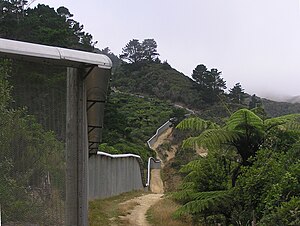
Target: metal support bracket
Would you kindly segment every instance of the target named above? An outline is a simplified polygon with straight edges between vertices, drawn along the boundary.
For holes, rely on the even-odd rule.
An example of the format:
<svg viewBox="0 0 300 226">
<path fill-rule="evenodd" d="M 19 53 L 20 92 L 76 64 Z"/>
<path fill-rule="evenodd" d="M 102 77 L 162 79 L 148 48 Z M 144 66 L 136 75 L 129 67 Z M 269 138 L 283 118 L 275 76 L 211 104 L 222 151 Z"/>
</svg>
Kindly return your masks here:
<svg viewBox="0 0 300 226">
<path fill-rule="evenodd" d="M 97 103 L 106 103 L 106 101 L 104 100 L 87 100 L 87 105 L 88 103 L 87 110 L 87 111 L 93 106 Z M 90 103 L 92 104 L 89 104 Z"/>
</svg>

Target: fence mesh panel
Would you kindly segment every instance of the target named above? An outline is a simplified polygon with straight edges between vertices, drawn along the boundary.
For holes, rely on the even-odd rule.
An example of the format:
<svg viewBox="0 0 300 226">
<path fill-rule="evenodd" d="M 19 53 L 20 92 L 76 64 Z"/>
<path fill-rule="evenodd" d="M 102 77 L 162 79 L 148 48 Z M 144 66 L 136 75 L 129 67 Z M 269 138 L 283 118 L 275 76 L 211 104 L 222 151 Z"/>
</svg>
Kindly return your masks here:
<svg viewBox="0 0 300 226">
<path fill-rule="evenodd" d="M 42 65 L 21 61 L 0 59 L 0 201 L 2 216 L 2 225 L 64 225 L 65 185 L 65 131 L 66 97 L 66 68 L 49 65 Z"/>
</svg>

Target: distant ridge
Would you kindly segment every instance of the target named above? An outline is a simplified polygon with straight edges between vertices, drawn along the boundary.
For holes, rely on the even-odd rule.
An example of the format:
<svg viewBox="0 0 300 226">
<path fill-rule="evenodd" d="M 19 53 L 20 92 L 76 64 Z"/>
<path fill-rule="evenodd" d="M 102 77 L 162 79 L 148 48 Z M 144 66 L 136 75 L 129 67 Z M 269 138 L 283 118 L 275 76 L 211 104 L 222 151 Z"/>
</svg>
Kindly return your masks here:
<svg viewBox="0 0 300 226">
<path fill-rule="evenodd" d="M 278 102 L 295 103 L 300 103 L 300 95 L 294 96 L 289 96 L 279 95 L 281 96 L 274 94 L 270 94 L 266 95 L 262 95 L 262 99 L 263 98 L 274 101 Z"/>
<path fill-rule="evenodd" d="M 300 95 L 296 96 L 295 96 L 286 100 L 287 102 L 292 103 L 300 103 Z"/>
</svg>

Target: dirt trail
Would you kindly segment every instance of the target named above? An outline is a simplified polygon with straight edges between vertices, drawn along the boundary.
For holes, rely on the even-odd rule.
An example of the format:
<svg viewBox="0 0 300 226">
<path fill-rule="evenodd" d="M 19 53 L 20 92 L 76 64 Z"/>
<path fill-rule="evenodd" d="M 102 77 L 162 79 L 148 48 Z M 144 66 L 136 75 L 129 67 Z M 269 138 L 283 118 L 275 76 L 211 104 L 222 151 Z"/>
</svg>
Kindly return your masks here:
<svg viewBox="0 0 300 226">
<path fill-rule="evenodd" d="M 161 171 L 160 169 L 152 169 L 151 172 L 151 177 L 150 182 L 151 180 L 150 186 L 150 190 L 154 193 L 158 194 L 162 194 L 164 193 L 163 182 L 160 175 Z"/>
<path fill-rule="evenodd" d="M 128 211 L 129 213 L 128 215 L 119 217 L 124 224 L 132 226 L 150 226 L 146 219 L 146 213 L 148 209 L 162 198 L 163 194 L 147 194 L 127 201 L 121 204 L 122 205 L 130 205 L 132 202 L 135 206 L 133 209 Z"/>
<path fill-rule="evenodd" d="M 155 150 L 168 139 L 172 132 L 172 128 L 168 128 L 165 132 L 158 137 L 157 141 L 153 144 L 152 149 Z M 162 168 L 164 167 L 164 163 L 159 157 L 158 153 L 157 155 L 157 157 L 160 161 L 161 160 L 161 164 Z M 167 162 L 168 160 L 169 159 L 170 159 L 169 155 L 168 153 Z M 172 155 L 171 153 L 170 155 Z"/>
<path fill-rule="evenodd" d="M 127 223 L 127 225 L 136 226 L 148 226 L 150 225 L 147 221 L 145 216 L 148 209 L 162 198 L 164 191 L 163 182 L 160 175 L 161 171 L 160 169 L 151 169 L 151 177 L 150 190 L 155 194 L 149 194 L 138 197 L 127 201 L 119 205 L 126 205 L 135 204 L 133 209 L 129 210 L 128 215 L 119 217 L 122 221 Z M 172 128 L 167 129 L 162 135 L 160 135 L 158 139 L 154 144 L 152 148 L 155 150 L 169 137 L 172 131 Z M 163 167 L 163 161 L 161 166 Z"/>
<path fill-rule="evenodd" d="M 165 132 L 158 137 L 157 141 L 153 144 L 152 148 L 155 150 L 169 137 L 172 132 L 172 128 L 168 128 Z"/>
</svg>

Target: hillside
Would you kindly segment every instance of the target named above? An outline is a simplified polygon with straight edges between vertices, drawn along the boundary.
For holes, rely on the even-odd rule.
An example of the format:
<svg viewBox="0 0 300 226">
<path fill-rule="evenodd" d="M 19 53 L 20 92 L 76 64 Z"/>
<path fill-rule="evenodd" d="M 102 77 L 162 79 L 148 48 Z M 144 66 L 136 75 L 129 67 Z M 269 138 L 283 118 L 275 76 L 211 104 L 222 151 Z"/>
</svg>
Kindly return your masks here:
<svg viewBox="0 0 300 226">
<path fill-rule="evenodd" d="M 300 103 L 300 96 L 296 96 L 289 98 L 287 101 L 291 103 Z"/>
<path fill-rule="evenodd" d="M 186 112 L 182 109 L 176 109 L 170 104 L 154 98 L 150 98 L 119 92 L 111 92 L 109 96 L 105 111 L 104 120 L 103 141 L 104 143 L 100 145 L 100 150 L 114 154 L 121 153 L 132 153 L 140 155 L 145 163 L 147 162 L 147 158 L 155 153 L 146 146 L 146 142 L 156 131 L 156 129 L 172 117 L 182 118 Z"/>
<path fill-rule="evenodd" d="M 121 90 L 131 93 L 135 93 L 150 96 L 154 96 L 160 99 L 172 101 L 170 102 L 174 103 L 180 103 L 187 106 L 196 108 L 201 106 L 202 100 L 200 95 L 194 87 L 194 82 L 188 77 L 174 69 L 167 63 L 148 63 L 142 64 L 123 64 L 117 69 L 113 75 L 112 80 L 112 86 L 114 86 Z"/>
<path fill-rule="evenodd" d="M 204 96 L 197 88 L 197 84 L 190 78 L 179 72 L 167 63 L 152 63 L 120 64 L 116 69 L 112 77 L 111 85 L 122 91 L 138 94 L 151 97 L 154 97 L 195 110 L 201 117 L 209 119 L 216 119 L 229 116 L 233 112 L 242 107 L 248 107 L 250 94 L 246 94 L 247 98 L 245 99 L 244 104 L 240 104 L 234 103 L 230 100 L 229 96 L 225 94 L 220 96 L 220 100 L 215 103 L 208 103 L 204 101 Z M 266 99 L 262 99 L 262 103 L 268 116 L 272 117 L 282 115 L 300 112 L 300 104 L 298 103 L 277 102 Z"/>
<path fill-rule="evenodd" d="M 263 106 L 267 114 L 272 117 L 275 117 L 288 114 L 299 113 L 300 111 L 300 103 L 296 103 L 280 102 L 270 100 L 266 99 L 262 99 Z"/>
</svg>

